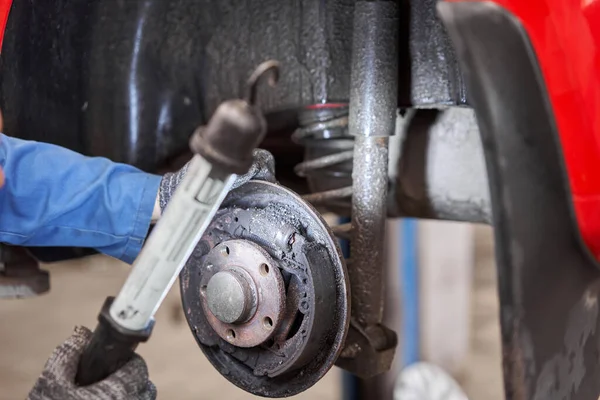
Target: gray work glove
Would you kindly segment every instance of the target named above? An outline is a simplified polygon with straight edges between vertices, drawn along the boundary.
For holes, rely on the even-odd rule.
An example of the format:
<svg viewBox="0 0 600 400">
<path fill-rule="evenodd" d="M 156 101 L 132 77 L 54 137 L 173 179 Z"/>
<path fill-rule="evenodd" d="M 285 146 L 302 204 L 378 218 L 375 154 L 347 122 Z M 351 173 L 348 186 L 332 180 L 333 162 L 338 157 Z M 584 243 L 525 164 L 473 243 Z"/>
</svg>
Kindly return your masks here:
<svg viewBox="0 0 600 400">
<path fill-rule="evenodd" d="M 275 181 L 275 165 L 273 155 L 265 150 L 261 149 L 255 149 L 253 155 L 253 163 L 249 170 L 246 174 L 238 176 L 232 187 L 232 190 L 242 185 L 252 179 L 263 180 L 273 182 Z M 159 194 L 159 201 L 161 212 L 163 212 L 171 197 L 187 173 L 189 163 L 186 163 L 179 171 L 165 174 L 161 180 Z"/>
<path fill-rule="evenodd" d="M 137 355 L 120 369 L 102 381 L 85 387 L 80 387 L 75 384 L 75 378 L 80 357 L 92 337 L 92 332 L 84 327 L 76 327 L 72 336 L 56 349 L 47 362 L 41 375 L 29 395 L 27 400 L 148 400 L 156 400 L 156 387 L 149 381 L 147 367 L 143 359 Z"/>
</svg>

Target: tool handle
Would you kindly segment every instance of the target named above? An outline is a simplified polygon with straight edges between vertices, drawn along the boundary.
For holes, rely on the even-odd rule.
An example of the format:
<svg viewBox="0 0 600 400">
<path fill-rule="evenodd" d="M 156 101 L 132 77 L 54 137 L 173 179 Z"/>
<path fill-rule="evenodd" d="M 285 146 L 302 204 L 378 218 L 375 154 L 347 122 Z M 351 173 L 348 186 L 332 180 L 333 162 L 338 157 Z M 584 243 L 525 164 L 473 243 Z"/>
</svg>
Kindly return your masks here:
<svg viewBox="0 0 600 400">
<path fill-rule="evenodd" d="M 124 330 L 115 323 L 110 316 L 109 310 L 114 298 L 110 296 L 105 302 L 101 312 L 98 317 L 98 324 L 95 329 L 91 340 L 81 357 L 78 366 L 76 378 L 76 383 L 80 386 L 87 386 L 105 379 L 124 365 L 133 357 L 136 348 L 139 343 L 145 341 L 149 338 L 152 326 L 142 332 L 130 331 Z"/>
</svg>

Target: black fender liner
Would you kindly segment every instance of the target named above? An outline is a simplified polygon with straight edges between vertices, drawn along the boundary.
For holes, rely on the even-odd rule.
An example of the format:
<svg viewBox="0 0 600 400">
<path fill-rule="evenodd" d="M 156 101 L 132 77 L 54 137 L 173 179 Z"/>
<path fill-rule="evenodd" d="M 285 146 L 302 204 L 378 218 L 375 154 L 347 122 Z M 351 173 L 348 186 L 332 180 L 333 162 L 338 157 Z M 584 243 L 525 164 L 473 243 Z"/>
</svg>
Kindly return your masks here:
<svg viewBox="0 0 600 400">
<path fill-rule="evenodd" d="M 505 9 L 490 2 L 438 3 L 438 12 L 451 36 L 466 83 L 469 102 L 475 108 L 484 148 L 491 193 L 501 307 L 500 315 L 506 399 L 597 399 L 600 391 L 600 328 L 598 297 L 600 274 L 596 264 L 583 244 L 575 220 L 557 129 L 541 72 L 527 34 L 519 21 Z"/>
</svg>

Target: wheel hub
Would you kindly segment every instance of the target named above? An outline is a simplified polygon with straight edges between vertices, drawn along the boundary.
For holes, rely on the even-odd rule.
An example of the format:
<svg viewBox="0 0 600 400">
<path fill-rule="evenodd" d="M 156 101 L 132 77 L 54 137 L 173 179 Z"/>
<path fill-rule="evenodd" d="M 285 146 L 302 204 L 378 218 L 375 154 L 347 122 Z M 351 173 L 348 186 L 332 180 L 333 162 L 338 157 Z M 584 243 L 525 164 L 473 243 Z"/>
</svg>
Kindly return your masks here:
<svg viewBox="0 0 600 400">
<path fill-rule="evenodd" d="M 281 321 L 285 307 L 285 286 L 277 263 L 259 246 L 247 240 L 229 240 L 218 245 L 209 252 L 203 264 L 204 273 L 201 280 L 202 305 L 209 324 L 220 337 L 233 345 L 246 348 L 260 345 L 271 337 Z"/>
</svg>

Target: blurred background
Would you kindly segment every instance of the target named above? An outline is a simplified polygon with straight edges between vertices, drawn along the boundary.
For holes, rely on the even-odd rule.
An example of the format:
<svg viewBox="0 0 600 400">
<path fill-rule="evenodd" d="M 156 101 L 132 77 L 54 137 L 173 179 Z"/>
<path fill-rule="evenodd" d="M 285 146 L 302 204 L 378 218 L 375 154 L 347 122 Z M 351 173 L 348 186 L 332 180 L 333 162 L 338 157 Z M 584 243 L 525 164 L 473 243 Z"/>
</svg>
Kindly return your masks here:
<svg viewBox="0 0 600 400">
<path fill-rule="evenodd" d="M 313 388 L 293 398 L 332 400 L 358 399 L 358 387 L 371 385 L 386 386 L 389 399 L 395 377 L 402 367 L 420 360 L 430 361 L 445 369 L 457 380 L 471 399 L 499 400 L 504 398 L 501 373 L 501 355 L 492 230 L 487 226 L 427 221 L 398 220 L 388 223 L 388 282 L 386 319 L 398 331 L 400 343 L 392 372 L 381 379 L 367 384 L 355 381 L 335 367 Z M 52 290 L 49 294 L 32 299 L 0 301 L 0 400 L 24 399 L 53 349 L 71 334 L 73 327 L 79 324 L 94 328 L 97 313 L 106 296 L 117 293 L 129 271 L 129 266 L 104 256 L 94 256 L 83 259 L 44 265 L 43 269 L 50 270 Z M 149 365 L 151 378 L 158 388 L 159 399 L 248 399 L 253 397 L 232 385 L 217 373 L 204 357 L 190 332 L 181 309 L 178 284 L 174 286 L 157 316 L 157 323 L 151 340 L 138 349 Z"/>
</svg>

